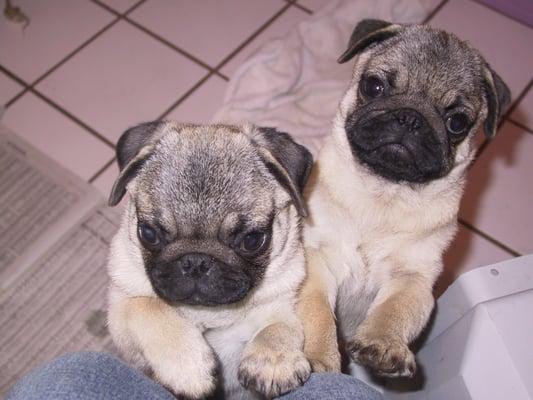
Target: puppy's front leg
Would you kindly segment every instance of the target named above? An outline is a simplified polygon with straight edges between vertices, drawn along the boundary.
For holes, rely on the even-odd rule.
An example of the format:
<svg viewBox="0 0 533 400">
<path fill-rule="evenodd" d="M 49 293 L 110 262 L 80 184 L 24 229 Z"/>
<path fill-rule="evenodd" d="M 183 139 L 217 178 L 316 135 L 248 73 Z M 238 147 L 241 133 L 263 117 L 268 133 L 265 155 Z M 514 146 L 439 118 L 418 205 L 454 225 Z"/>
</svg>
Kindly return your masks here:
<svg viewBox="0 0 533 400">
<path fill-rule="evenodd" d="M 355 361 L 368 367 L 378 375 L 391 377 L 415 375 L 416 367 L 415 358 L 408 346 L 410 342 L 416 338 L 426 324 L 434 304 L 432 292 L 432 283 L 424 275 L 414 272 L 410 272 L 391 280 L 380 290 L 364 321 L 359 326 L 353 339 L 348 343 L 347 348 Z"/>
<path fill-rule="evenodd" d="M 338 346 L 336 324 L 335 318 L 326 287 L 327 279 L 323 276 L 327 271 L 321 255 L 317 250 L 309 248 L 306 251 L 307 275 L 299 294 L 298 315 L 304 327 L 304 352 L 311 364 L 313 371 L 318 372 L 340 372 L 341 366 L 341 359 Z"/>
<path fill-rule="evenodd" d="M 290 391 L 304 383 L 310 375 L 311 367 L 303 352 L 303 333 L 301 327 L 279 322 L 270 325 L 259 332 L 244 348 L 238 371 L 238 378 L 241 385 L 248 389 L 254 390 L 269 398 L 276 397 Z"/>
<path fill-rule="evenodd" d="M 145 361 L 153 372 L 156 379 L 178 396 L 196 399 L 205 397 L 214 391 L 216 384 L 216 360 L 212 350 L 205 340 L 200 330 L 188 320 L 180 317 L 175 310 L 159 299 L 147 297 L 137 297 L 135 298 L 125 298 L 110 304 L 109 313 L 109 325 L 111 333 L 116 343 L 127 355 Z"/>
</svg>

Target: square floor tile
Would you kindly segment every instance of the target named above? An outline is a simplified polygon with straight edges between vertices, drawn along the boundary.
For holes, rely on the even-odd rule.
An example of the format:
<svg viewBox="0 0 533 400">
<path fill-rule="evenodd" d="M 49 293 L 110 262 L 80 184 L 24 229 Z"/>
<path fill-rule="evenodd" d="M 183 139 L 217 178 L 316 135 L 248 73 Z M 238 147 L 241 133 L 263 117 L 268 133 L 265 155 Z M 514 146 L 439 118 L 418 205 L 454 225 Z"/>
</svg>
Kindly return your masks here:
<svg viewBox="0 0 533 400">
<path fill-rule="evenodd" d="M 20 26 L 0 17 L 0 63 L 22 79 L 29 83 L 34 81 L 112 20 L 114 16 L 103 8 L 89 1 L 83 0 L 48 0 L 44 1 L 18 0 L 12 3 L 19 7 L 31 19 L 29 24 L 23 31 Z"/>
<path fill-rule="evenodd" d="M 124 130 L 137 123 L 154 119 L 158 117 L 200 79 L 207 73 L 204 69 L 126 22 L 119 22 L 38 85 L 38 89 L 112 141 L 116 141 Z"/>
<path fill-rule="evenodd" d="M 456 236 L 445 253 L 444 258 L 444 270 L 436 285 L 436 292 L 440 294 L 461 274 L 473 269 L 503 261 L 513 257 L 512 255 L 464 226 L 460 225 Z"/>
<path fill-rule="evenodd" d="M 473 46 L 478 49 L 493 68 L 503 79 L 511 89 L 513 100 L 517 97 L 530 81 L 533 68 L 533 53 L 531 49 L 533 41 L 533 30 L 518 23 L 509 18 L 473 1 L 467 0 L 450 0 L 434 17 L 429 24 L 457 34 L 460 39 L 467 40 Z"/>
<path fill-rule="evenodd" d="M 499 11 L 505 14 L 514 19 L 518 20 L 532 28 L 533 28 L 533 2 L 530 0 L 514 0 L 510 1 L 502 0 L 477 0 Z"/>
<path fill-rule="evenodd" d="M 318 11 L 332 1 L 330 0 L 298 0 L 297 3 L 316 13 Z"/>
<path fill-rule="evenodd" d="M 105 169 L 91 184 L 98 189 L 102 194 L 106 200 L 109 196 L 114 183 L 117 178 L 119 174 L 118 163 L 115 161 Z"/>
<path fill-rule="evenodd" d="M 518 105 L 518 106 L 513 112 L 511 116 L 512 119 L 522 124 L 527 127 L 531 130 L 533 130 L 533 87 L 532 87 Z"/>
<path fill-rule="evenodd" d="M 242 63 L 245 60 L 258 50 L 263 45 L 272 39 L 282 37 L 299 24 L 310 17 L 310 15 L 295 7 L 290 7 L 280 16 L 264 31 L 245 47 L 238 52 L 221 70 L 222 73 L 230 77 Z"/>
<path fill-rule="evenodd" d="M 114 150 L 96 138 L 33 94 L 27 93 L 10 106 L 6 111 L 2 122 L 14 132 L 43 152 L 85 180 L 89 179 L 107 161 L 113 156 Z"/>
<path fill-rule="evenodd" d="M 188 122 L 205 124 L 211 122 L 214 113 L 222 106 L 227 82 L 217 76 L 212 76 L 205 82 L 183 102 L 164 118 L 166 119 L 175 120 L 179 122 Z"/>
<path fill-rule="evenodd" d="M 460 212 L 461 217 L 469 223 L 505 245 L 521 254 L 533 253 L 533 156 L 533 135 L 508 122 L 503 125 L 496 137 L 488 146 L 471 169 L 468 175 L 467 186 Z"/>
<path fill-rule="evenodd" d="M 106 5 L 121 14 L 125 12 L 137 3 L 140 1 L 138 0 L 98 0 L 102 3 Z"/>
<path fill-rule="evenodd" d="M 2 72 L 0 70 L 0 106 L 5 104 L 24 89 L 21 85 Z"/>
<path fill-rule="evenodd" d="M 281 0 L 227 0 L 223 1 L 215 0 L 190 1 L 186 0 L 171 1 L 153 0 L 142 5 L 131 14 L 131 18 L 159 35 L 213 67 L 219 63 L 287 3 Z"/>
</svg>

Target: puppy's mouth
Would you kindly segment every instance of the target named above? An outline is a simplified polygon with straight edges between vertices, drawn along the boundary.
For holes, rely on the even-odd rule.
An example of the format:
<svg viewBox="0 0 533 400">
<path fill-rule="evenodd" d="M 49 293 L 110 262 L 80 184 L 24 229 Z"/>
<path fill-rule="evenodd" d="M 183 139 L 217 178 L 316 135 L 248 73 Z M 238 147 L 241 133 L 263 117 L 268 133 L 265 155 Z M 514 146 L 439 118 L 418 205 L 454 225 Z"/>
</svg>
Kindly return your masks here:
<svg viewBox="0 0 533 400">
<path fill-rule="evenodd" d="M 159 297 L 170 303 L 195 305 L 212 306 L 235 303 L 244 299 L 252 287 L 252 282 L 249 276 L 240 269 L 226 264 L 209 256 L 201 254 L 188 254 L 173 262 L 155 264 L 148 267 L 147 272 L 154 290 Z"/>
<path fill-rule="evenodd" d="M 416 111 L 411 109 L 398 109 L 400 110 L 387 111 L 368 116 L 358 117 L 352 114 L 346 121 L 345 129 L 354 156 L 374 173 L 388 180 L 395 182 L 403 181 L 417 183 L 425 183 L 443 176 L 447 171 L 447 144 L 440 141 L 437 134 L 424 117 Z"/>
</svg>

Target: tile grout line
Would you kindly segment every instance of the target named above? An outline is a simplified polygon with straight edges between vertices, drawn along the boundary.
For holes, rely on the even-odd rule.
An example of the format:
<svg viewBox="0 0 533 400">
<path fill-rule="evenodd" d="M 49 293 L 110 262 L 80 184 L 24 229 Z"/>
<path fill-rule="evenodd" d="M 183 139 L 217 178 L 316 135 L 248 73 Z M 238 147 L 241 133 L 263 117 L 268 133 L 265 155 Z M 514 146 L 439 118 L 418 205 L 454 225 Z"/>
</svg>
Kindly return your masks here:
<svg viewBox="0 0 533 400">
<path fill-rule="evenodd" d="M 504 118 L 508 118 L 515 110 L 523 99 L 524 98 L 526 97 L 530 89 L 532 88 L 533 84 L 533 78 L 532 78 L 521 92 L 514 102 L 512 103 L 507 111 L 504 116 Z M 501 125 L 503 122 L 499 124 Z"/>
<path fill-rule="evenodd" d="M 530 128 L 520 122 L 517 121 L 511 118 L 508 118 L 507 121 L 508 122 L 525 131 L 528 133 L 533 134 L 533 128 Z"/>
<path fill-rule="evenodd" d="M 102 167 L 97 171 L 93 175 L 90 179 L 89 177 L 88 183 L 93 183 L 99 176 L 103 174 L 107 168 L 114 164 L 115 160 L 116 160 L 116 156 L 113 156 L 110 160 L 105 163 L 103 167 Z"/>
<path fill-rule="evenodd" d="M 167 108 L 156 120 L 162 120 L 184 101 L 189 97 L 207 81 L 210 77 L 215 75 L 214 71 L 209 72 L 202 78 L 185 93 Z"/>
<path fill-rule="evenodd" d="M 0 64 L 0 70 L 1 70 L 24 87 L 24 89 L 10 100 L 4 106 L 6 110 L 10 106 L 27 93 L 31 93 L 37 96 L 68 118 L 83 128 L 96 138 L 112 148 L 115 148 L 114 144 L 93 128 L 76 117 L 68 111 L 38 91 L 35 87 L 38 84 L 81 51 L 122 19 L 126 15 L 131 12 L 147 0 L 140 0 L 121 14 L 114 12 L 111 13 L 118 17 L 111 21 L 88 39 L 40 76 L 33 82 L 30 85 Z M 112 11 L 107 7 L 103 7 L 109 11 Z M 94 0 L 93 3 L 97 4 Z"/>
<path fill-rule="evenodd" d="M 492 11 L 504 17 L 529 29 L 533 29 L 533 27 L 531 27 L 524 22 L 520 20 L 519 20 L 512 16 L 504 13 L 496 8 L 490 5 L 477 0 L 471 0 L 471 1 Z"/>
<path fill-rule="evenodd" d="M 228 81 L 228 78 L 222 74 L 218 74 L 211 66 L 194 56 L 186 51 L 175 45 L 168 40 L 141 24 L 133 20 L 127 16 L 135 9 L 130 9 L 120 17 L 121 19 L 150 36 L 154 39 L 160 42 L 164 45 L 170 48 L 196 64 L 202 67 L 211 72 L 213 72 L 223 79 Z M 90 0 L 94 3 L 104 8 L 110 12 L 118 16 L 120 14 L 99 0 Z M 143 0 L 144 3 L 147 0 Z"/>
<path fill-rule="evenodd" d="M 498 125 L 498 131 L 506 121 L 510 120 L 510 117 L 515 110 L 521 102 L 526 96 L 531 88 L 533 84 L 533 78 L 529 82 L 521 92 L 514 102 L 510 105 L 508 109 L 501 119 Z M 481 146 L 479 148 L 472 164 L 474 164 L 479 158 L 488 146 L 493 139 L 485 139 Z"/>
<path fill-rule="evenodd" d="M 28 91 L 35 95 L 52 107 L 71 120 L 76 123 L 105 144 L 113 149 L 115 148 L 115 144 L 93 128 L 71 113 L 49 98 L 40 92 L 33 88 Z"/>
<path fill-rule="evenodd" d="M 129 13 L 133 11 L 147 0 L 140 0 L 122 14 L 117 13 L 108 7 L 103 7 L 108 11 L 116 16 L 116 18 L 110 22 L 94 34 L 85 41 L 74 50 L 49 69 L 42 75 L 29 85 L 28 84 L 29 88 L 33 88 L 45 79 L 55 71 L 76 55 L 103 34 L 125 17 Z M 100 4 L 93 0 L 93 3 L 100 5 Z"/>
<path fill-rule="evenodd" d="M 292 6 L 297 8 L 304 12 L 308 13 L 309 15 L 313 15 L 314 13 L 312 10 L 300 4 L 295 1 L 291 3 Z"/>
<path fill-rule="evenodd" d="M 124 20 L 130 24 L 153 38 L 157 40 L 166 46 L 172 49 L 196 64 L 202 67 L 213 74 L 217 75 L 224 80 L 229 80 L 226 76 L 217 71 L 217 68 L 212 67 L 186 51 L 180 48 L 161 36 L 140 24 L 133 20 L 125 16 Z"/>
<path fill-rule="evenodd" d="M 477 228 L 471 224 L 461 218 L 458 218 L 458 222 L 465 227 L 479 235 L 493 244 L 503 250 L 512 255 L 516 258 L 523 255 L 507 246 L 491 236 Z"/>
<path fill-rule="evenodd" d="M 429 15 L 423 20 L 422 24 L 426 24 L 430 22 L 434 17 L 448 2 L 448 0 L 443 0 L 437 5 L 433 11 L 431 11 Z"/>
<path fill-rule="evenodd" d="M 264 31 L 292 5 L 288 0 L 286 4 L 268 20 L 246 39 L 235 49 L 231 52 L 213 69 L 175 102 L 165 111 L 161 115 L 158 119 L 163 119 L 170 113 L 176 109 L 179 105 L 189 97 L 207 81 L 211 76 L 216 75 L 223 78 L 224 80 L 229 81 L 229 78 L 220 72 L 220 69 L 225 65 L 260 34 Z"/>
<path fill-rule="evenodd" d="M 31 93 L 38 97 L 46 103 L 52 107 L 78 125 L 84 129 L 96 138 L 112 148 L 116 148 L 114 144 L 97 131 L 65 109 L 60 105 L 56 103 L 52 100 L 36 89 L 27 85 L 22 93 L 10 101 L 10 105 L 19 98 L 22 94 Z M 7 74 L 11 77 L 17 78 L 17 80 L 21 80 L 10 71 L 4 68 L 4 66 L 0 65 L 0 71 L 1 71 Z M 8 109 L 7 102 L 5 108 Z"/>
<path fill-rule="evenodd" d="M 277 12 L 273 16 L 262 25 L 227 56 L 215 67 L 215 71 L 218 71 L 222 68 L 233 58 L 244 48 L 258 36 L 268 28 L 271 24 L 291 7 L 291 3 L 287 3 Z"/>
</svg>

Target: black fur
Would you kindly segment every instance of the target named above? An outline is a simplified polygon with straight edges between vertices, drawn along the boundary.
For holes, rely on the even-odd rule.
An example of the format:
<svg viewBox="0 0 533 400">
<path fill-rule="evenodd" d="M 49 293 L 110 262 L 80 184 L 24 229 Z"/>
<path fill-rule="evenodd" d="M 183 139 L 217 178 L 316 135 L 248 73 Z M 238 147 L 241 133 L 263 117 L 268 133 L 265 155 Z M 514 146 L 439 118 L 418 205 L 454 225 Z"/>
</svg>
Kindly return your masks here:
<svg viewBox="0 0 533 400">
<path fill-rule="evenodd" d="M 313 156 L 305 147 L 298 144 L 286 133 L 270 127 L 259 127 L 267 144 L 266 147 L 279 164 L 283 167 L 284 171 L 280 171 L 276 165 L 264 159 L 266 167 L 278 181 L 289 193 L 302 216 L 307 216 L 307 210 L 302 195 L 313 165 Z M 285 171 L 291 181 L 286 179 Z M 296 188 L 296 191 L 293 190 L 293 184 Z"/>
<path fill-rule="evenodd" d="M 491 76 L 490 77 L 486 76 L 483 83 L 486 97 L 487 99 L 488 115 L 485 121 L 484 126 L 485 135 L 488 139 L 492 139 L 496 133 L 498 122 L 506 111 L 510 102 L 510 91 L 498 74 L 496 74 L 487 64 L 486 69 L 486 74 Z"/>
<path fill-rule="evenodd" d="M 352 59 L 357 54 L 366 49 L 372 44 L 381 42 L 396 35 L 400 29 L 400 25 L 395 25 L 396 29 L 390 29 L 394 24 L 385 21 L 370 19 L 365 19 L 357 24 L 350 38 L 347 50 L 338 58 L 338 63 L 344 63 Z"/>
<path fill-rule="evenodd" d="M 145 159 L 139 159 L 132 163 L 131 162 L 140 151 L 150 140 L 162 122 L 151 122 L 143 123 L 129 129 L 122 134 L 117 144 L 116 153 L 117 160 L 121 173 L 114 185 L 109 196 L 108 203 L 111 206 L 118 204 L 125 194 L 127 185 L 137 174 Z"/>
</svg>

